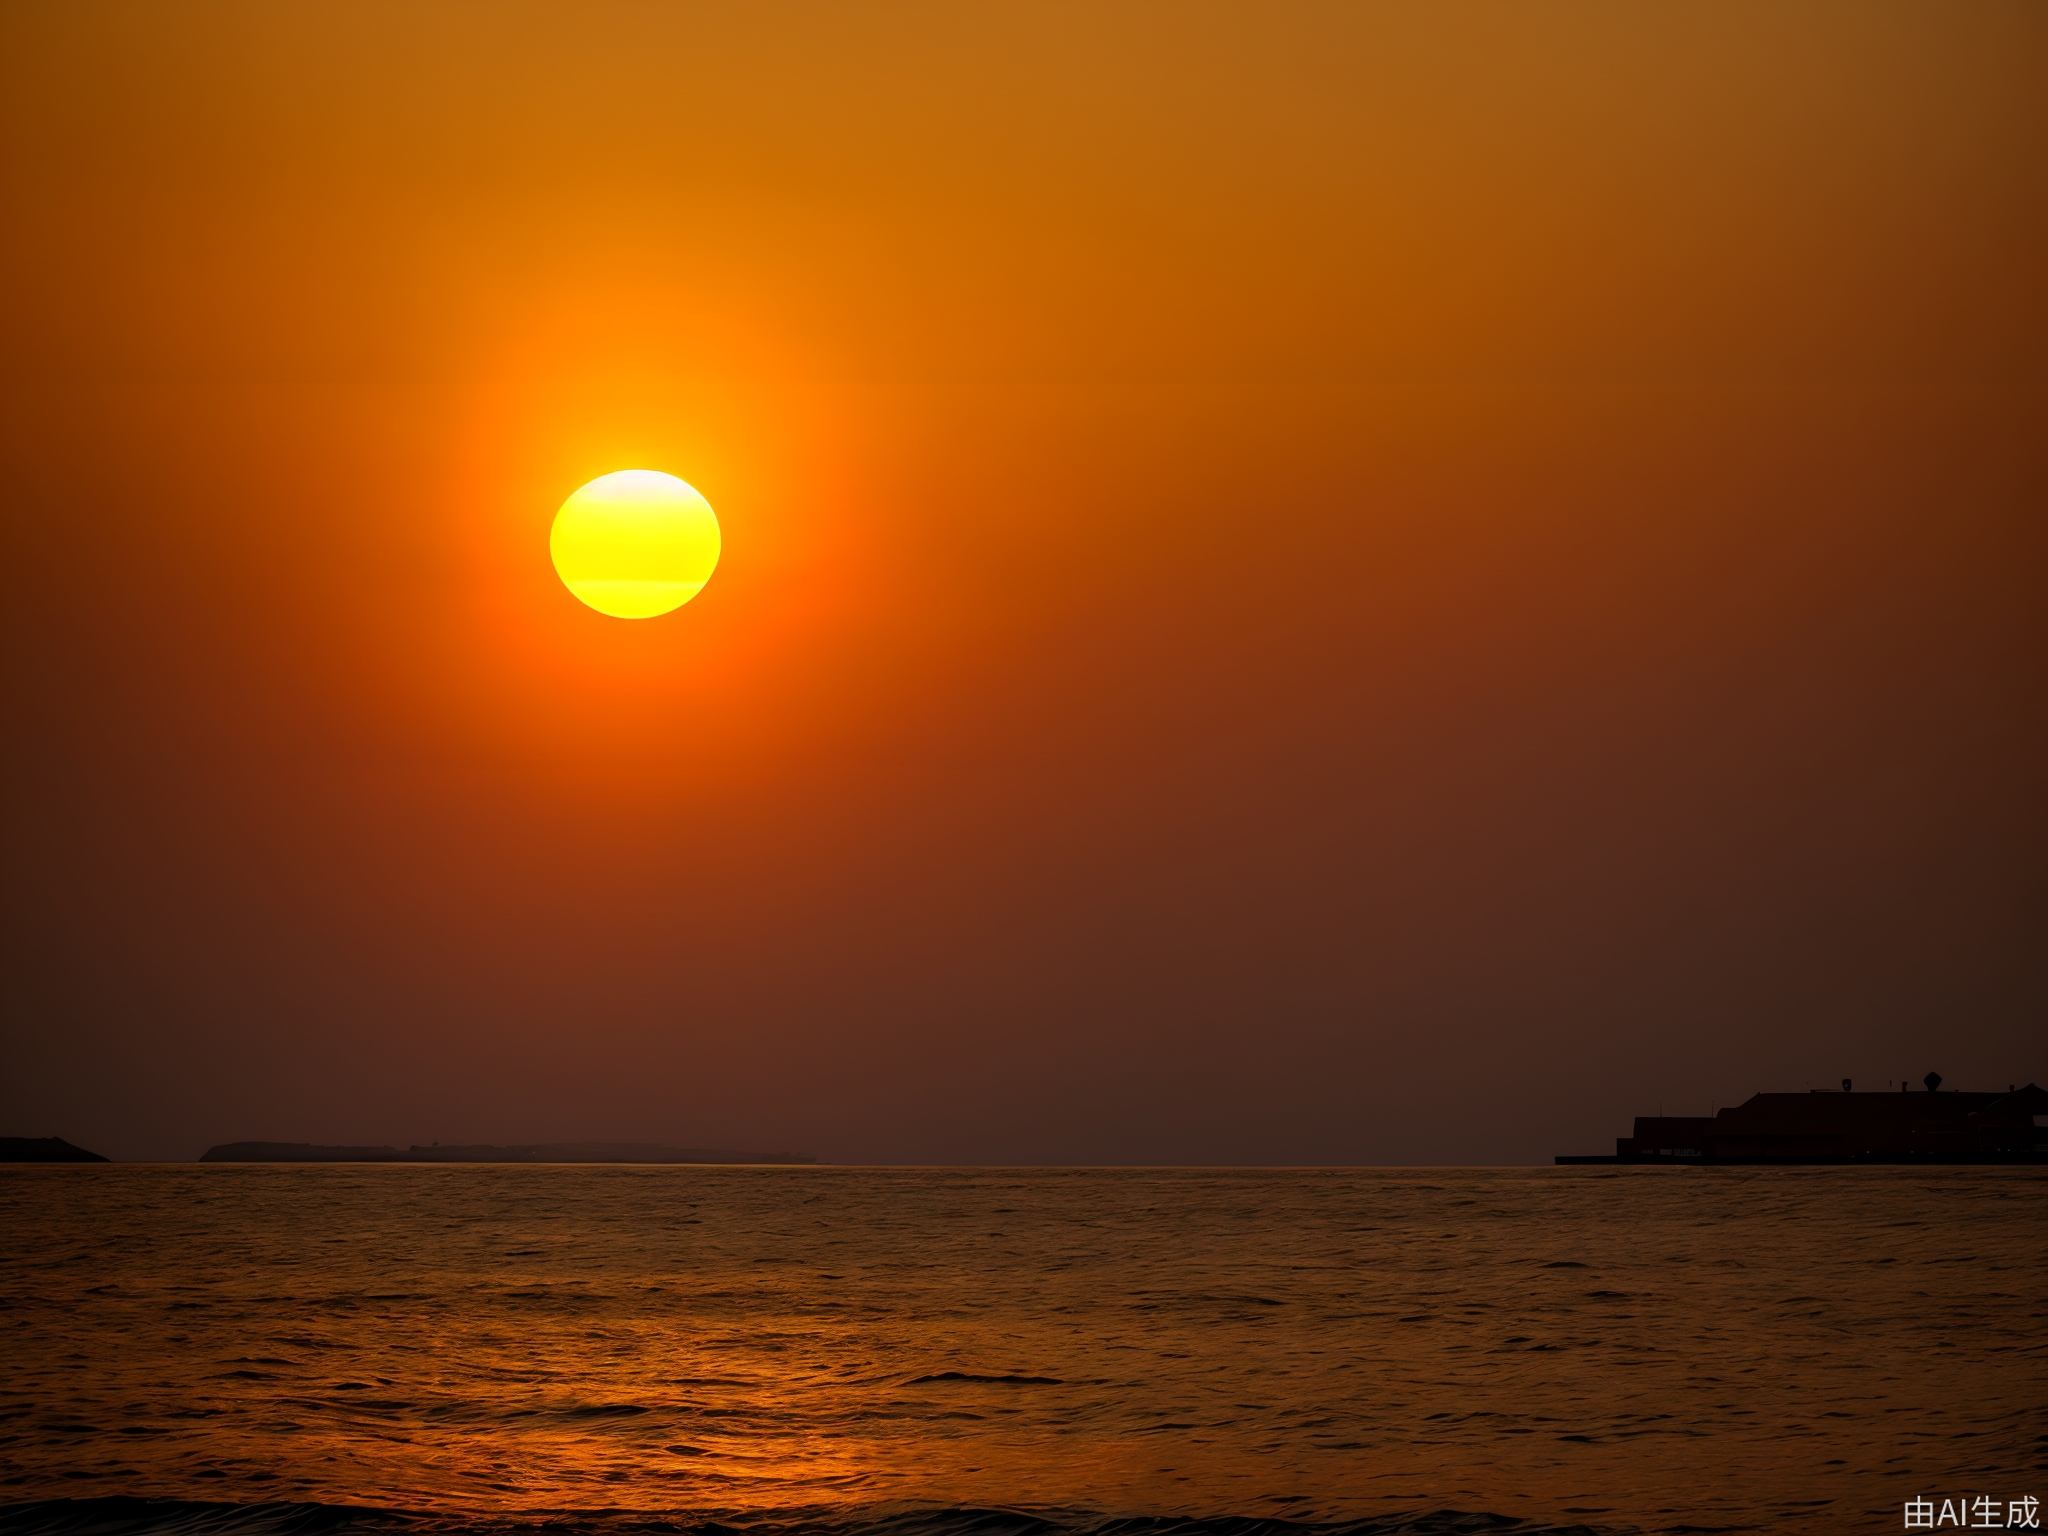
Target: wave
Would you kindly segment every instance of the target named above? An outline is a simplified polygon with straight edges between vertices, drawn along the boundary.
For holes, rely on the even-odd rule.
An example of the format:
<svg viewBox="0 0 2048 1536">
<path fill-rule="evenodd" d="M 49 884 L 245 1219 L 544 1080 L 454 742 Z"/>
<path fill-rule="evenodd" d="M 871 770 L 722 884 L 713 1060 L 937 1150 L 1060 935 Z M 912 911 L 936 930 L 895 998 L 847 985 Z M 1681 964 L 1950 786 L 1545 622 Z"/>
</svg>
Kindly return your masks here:
<svg viewBox="0 0 2048 1536">
<path fill-rule="evenodd" d="M 1412 1511 L 1356 1519 L 1316 1520 L 1248 1515 L 1114 1515 L 1062 1509 L 894 1506 L 804 1511 L 663 1514 L 617 1510 L 559 1511 L 512 1515 L 409 1511 L 307 1502 L 227 1503 L 117 1496 L 0 1504 L 0 1536 L 1612 1536 L 1600 1526 L 1546 1524 L 1495 1513 L 1448 1510 Z"/>
</svg>

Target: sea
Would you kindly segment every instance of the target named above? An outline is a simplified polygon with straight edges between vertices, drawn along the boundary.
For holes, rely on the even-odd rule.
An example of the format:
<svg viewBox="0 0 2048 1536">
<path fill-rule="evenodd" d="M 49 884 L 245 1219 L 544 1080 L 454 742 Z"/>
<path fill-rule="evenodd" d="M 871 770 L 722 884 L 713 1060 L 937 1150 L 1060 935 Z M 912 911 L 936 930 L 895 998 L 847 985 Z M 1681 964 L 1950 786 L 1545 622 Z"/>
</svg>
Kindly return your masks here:
<svg viewBox="0 0 2048 1536">
<path fill-rule="evenodd" d="M 23 1533 L 589 1532 L 858 1536 L 1309 1536 L 1319 1533 L 1889 1532 L 1908 1527 L 1917 1500 L 2048 1501 L 2048 1169 L 1747 1168 L 1369 1169 L 872 1169 L 829 1167 L 107 1165 L 0 1169 L 0 1531 Z"/>
</svg>

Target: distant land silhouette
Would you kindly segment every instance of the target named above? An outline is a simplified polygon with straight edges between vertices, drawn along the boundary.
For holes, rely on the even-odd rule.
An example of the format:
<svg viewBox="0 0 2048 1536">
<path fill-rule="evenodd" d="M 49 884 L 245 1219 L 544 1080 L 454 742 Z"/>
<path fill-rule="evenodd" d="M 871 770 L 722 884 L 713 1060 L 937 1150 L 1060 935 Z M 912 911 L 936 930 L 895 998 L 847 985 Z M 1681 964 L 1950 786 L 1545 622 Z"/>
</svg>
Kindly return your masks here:
<svg viewBox="0 0 2048 1536">
<path fill-rule="evenodd" d="M 213 1146 L 200 1156 L 201 1162 L 277 1163 L 537 1163 L 702 1164 L 809 1164 L 818 1160 L 809 1154 L 676 1147 L 637 1143 L 584 1142 L 537 1144 L 434 1144 L 401 1149 L 388 1146 L 328 1145 L 292 1142 L 242 1141 Z"/>
<path fill-rule="evenodd" d="M 25 1163 L 104 1163 L 110 1160 L 100 1154 L 79 1147 L 59 1137 L 0 1137 L 0 1162 Z"/>
<path fill-rule="evenodd" d="M 2048 1162 L 2048 1092 L 2033 1083 L 1990 1092 L 1941 1091 L 1942 1075 L 1931 1071 L 1922 1080 L 1924 1091 L 1911 1091 L 1902 1079 L 1896 1091 L 1855 1093 L 1851 1079 L 1842 1079 L 1840 1091 L 1758 1092 L 1742 1103 L 1709 1116 L 1638 1116 L 1631 1135 L 1617 1138 L 1614 1154 L 1557 1156 L 1556 1163 L 1701 1164 L 1752 1163 L 1787 1164 L 1995 1164 Z"/>
</svg>

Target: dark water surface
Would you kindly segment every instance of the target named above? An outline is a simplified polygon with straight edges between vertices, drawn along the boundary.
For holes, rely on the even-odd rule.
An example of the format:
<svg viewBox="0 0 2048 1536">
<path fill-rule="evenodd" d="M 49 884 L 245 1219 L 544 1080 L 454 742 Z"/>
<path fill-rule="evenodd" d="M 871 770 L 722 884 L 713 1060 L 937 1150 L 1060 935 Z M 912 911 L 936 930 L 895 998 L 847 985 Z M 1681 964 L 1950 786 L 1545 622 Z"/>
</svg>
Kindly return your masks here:
<svg viewBox="0 0 2048 1536">
<path fill-rule="evenodd" d="M 0 1459 L 0 1524 L 16 1531 L 438 1529 L 564 1516 L 562 1526 L 745 1525 L 939 1536 L 1084 1530 L 1119 1536 L 1292 1530 L 1895 1530 L 1915 1494 L 2048 1495 L 2048 1173 L 2025 1170 L 1748 1170 L 935 1171 L 808 1168 L 113 1166 L 0 1170 Z"/>
</svg>

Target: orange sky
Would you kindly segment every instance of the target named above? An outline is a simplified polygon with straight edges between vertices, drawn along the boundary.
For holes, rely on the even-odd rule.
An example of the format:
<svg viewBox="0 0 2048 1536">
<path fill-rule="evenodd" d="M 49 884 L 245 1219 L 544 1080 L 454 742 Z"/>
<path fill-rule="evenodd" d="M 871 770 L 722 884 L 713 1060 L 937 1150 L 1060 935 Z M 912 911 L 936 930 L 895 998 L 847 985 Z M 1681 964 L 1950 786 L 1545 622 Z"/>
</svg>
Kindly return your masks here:
<svg viewBox="0 0 2048 1536">
<path fill-rule="evenodd" d="M 802 1147 L 845 1158 L 1500 1159 L 1597 1148 L 1638 1109 L 1701 1109 L 1761 1087 L 1942 1072 L 1961 1087 L 2043 1075 L 2048 494 L 2048 13 L 2036 4 L 679 6 L 16 2 L 0 9 L 6 224 L 7 774 L 4 1130 L 178 1157 L 230 1136 L 370 1140 L 623 1136 Z M 719 509 L 726 555 L 704 597 L 667 619 L 625 625 L 569 599 L 546 557 L 554 507 L 592 475 L 642 465 L 685 476 Z"/>
</svg>

